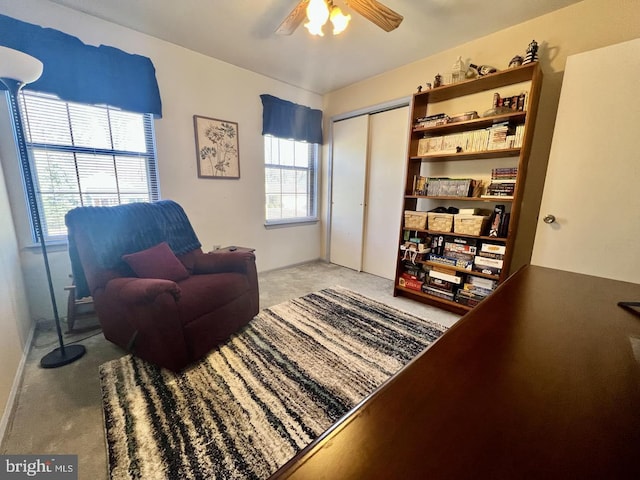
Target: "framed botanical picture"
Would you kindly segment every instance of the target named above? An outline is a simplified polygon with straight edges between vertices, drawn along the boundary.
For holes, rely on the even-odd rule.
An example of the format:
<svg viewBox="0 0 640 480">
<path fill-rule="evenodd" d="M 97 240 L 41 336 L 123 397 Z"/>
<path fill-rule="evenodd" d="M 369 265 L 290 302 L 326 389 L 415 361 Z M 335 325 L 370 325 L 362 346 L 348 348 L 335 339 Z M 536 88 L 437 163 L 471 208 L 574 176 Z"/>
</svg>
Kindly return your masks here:
<svg viewBox="0 0 640 480">
<path fill-rule="evenodd" d="M 239 153 L 238 124 L 234 122 L 194 115 L 194 125 L 198 174 L 198 178 L 229 179 L 240 179 Z"/>
</svg>

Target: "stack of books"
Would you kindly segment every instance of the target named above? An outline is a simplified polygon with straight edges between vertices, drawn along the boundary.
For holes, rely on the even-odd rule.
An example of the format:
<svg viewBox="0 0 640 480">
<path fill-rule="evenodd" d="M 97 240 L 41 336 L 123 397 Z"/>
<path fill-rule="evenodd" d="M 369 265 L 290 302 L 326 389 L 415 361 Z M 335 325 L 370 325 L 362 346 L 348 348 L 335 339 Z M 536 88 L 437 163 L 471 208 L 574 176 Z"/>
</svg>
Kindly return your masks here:
<svg viewBox="0 0 640 480">
<path fill-rule="evenodd" d="M 497 281 L 490 279 L 468 275 L 467 281 L 463 285 L 456 293 L 455 302 L 472 307 L 476 306 L 480 302 L 494 291 L 497 285 Z"/>
<path fill-rule="evenodd" d="M 447 269 L 443 267 L 432 267 L 429 271 L 422 289 L 424 293 L 451 301 L 455 301 L 455 296 L 462 283 L 462 276 L 458 275 L 456 271 Z"/>
<path fill-rule="evenodd" d="M 514 196 L 517 177 L 517 167 L 511 168 L 492 168 L 491 181 L 486 190 L 484 195 L 482 195 L 483 198 L 500 197 L 506 197 L 511 198 Z"/>
<path fill-rule="evenodd" d="M 508 123 L 510 122 L 501 122 L 489 127 L 489 136 L 487 146 L 487 150 L 494 150 L 514 148 L 515 132 L 515 128 Z"/>
<path fill-rule="evenodd" d="M 473 270 L 486 274 L 497 275 L 501 273 L 503 266 L 503 258 L 506 251 L 506 245 L 499 245 L 485 242 L 482 245 L 477 255 L 474 260 Z"/>
</svg>

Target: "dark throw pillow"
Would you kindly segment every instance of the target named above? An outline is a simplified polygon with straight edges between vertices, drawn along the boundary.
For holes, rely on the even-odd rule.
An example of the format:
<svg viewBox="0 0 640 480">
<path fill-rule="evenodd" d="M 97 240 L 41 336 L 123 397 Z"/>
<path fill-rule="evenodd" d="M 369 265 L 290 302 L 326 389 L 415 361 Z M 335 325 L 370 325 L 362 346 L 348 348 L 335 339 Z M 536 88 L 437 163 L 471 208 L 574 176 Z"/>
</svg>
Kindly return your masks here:
<svg viewBox="0 0 640 480">
<path fill-rule="evenodd" d="M 139 278 L 153 278 L 169 280 L 176 282 L 189 277 L 189 274 L 185 267 L 172 251 L 167 243 L 164 242 L 145 250 L 131 254 L 123 255 L 122 258 L 131 268 Z"/>
</svg>

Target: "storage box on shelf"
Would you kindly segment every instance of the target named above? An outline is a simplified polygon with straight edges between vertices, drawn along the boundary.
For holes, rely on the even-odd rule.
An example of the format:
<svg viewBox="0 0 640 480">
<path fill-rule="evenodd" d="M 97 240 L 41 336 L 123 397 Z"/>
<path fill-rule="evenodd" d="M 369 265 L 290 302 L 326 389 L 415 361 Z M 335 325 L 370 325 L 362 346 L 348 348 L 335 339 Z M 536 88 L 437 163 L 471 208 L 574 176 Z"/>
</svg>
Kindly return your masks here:
<svg viewBox="0 0 640 480">
<path fill-rule="evenodd" d="M 413 121 L 408 148 L 403 220 L 399 244 L 403 245 L 411 235 L 421 234 L 421 239 L 430 249 L 411 260 L 399 250 L 394 293 L 461 313 L 468 311 L 490 293 L 509 273 L 520 212 L 522 186 L 525 180 L 542 77 L 539 65 L 535 62 L 475 79 L 444 86 L 414 94 L 411 113 Z M 460 208 L 471 206 L 465 213 L 457 214 L 429 212 L 443 206 Z M 455 239 L 468 241 L 468 247 L 450 247 L 445 251 L 444 244 L 455 244 Z M 479 209 L 471 201 L 486 208 Z"/>
</svg>

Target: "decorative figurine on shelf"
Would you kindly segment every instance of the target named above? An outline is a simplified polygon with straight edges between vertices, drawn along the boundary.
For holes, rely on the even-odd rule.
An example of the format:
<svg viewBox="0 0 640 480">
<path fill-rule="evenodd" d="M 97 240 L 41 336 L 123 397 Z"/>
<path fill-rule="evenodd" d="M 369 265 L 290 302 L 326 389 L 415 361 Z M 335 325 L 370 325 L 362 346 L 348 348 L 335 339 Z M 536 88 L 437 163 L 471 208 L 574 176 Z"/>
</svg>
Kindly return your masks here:
<svg viewBox="0 0 640 480">
<path fill-rule="evenodd" d="M 417 90 L 418 93 L 422 92 L 422 87 L 423 89 L 422 85 L 418 85 Z"/>
<path fill-rule="evenodd" d="M 469 67 L 474 70 L 475 70 L 478 76 L 484 76 L 493 73 L 497 72 L 497 68 L 486 65 L 482 65 L 478 66 L 470 62 Z"/>
<path fill-rule="evenodd" d="M 428 81 L 425 85 L 425 87 L 428 91 L 429 90 L 432 88 L 432 84 L 429 82 Z"/>
<path fill-rule="evenodd" d="M 518 55 L 515 55 L 511 60 L 508 65 L 508 69 L 509 68 L 517 67 L 522 65 L 524 60 L 522 56 Z"/>
<path fill-rule="evenodd" d="M 459 56 L 454 64 L 453 63 L 451 77 L 452 83 L 456 83 L 465 79 L 466 66 L 461 56 Z"/>
<path fill-rule="evenodd" d="M 466 71 L 465 74 L 465 79 L 473 79 L 477 77 L 477 71 L 469 66 Z"/>
<path fill-rule="evenodd" d="M 442 78 L 440 74 L 439 73 L 435 75 L 433 86 L 434 88 L 439 87 L 442 85 Z"/>
<path fill-rule="evenodd" d="M 532 41 L 528 46 L 525 57 L 523 63 L 524 64 L 526 64 L 538 61 L 538 43 L 534 40 L 532 40 Z"/>
</svg>

